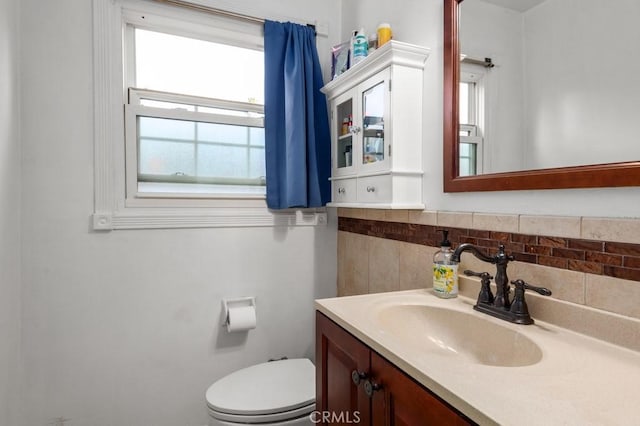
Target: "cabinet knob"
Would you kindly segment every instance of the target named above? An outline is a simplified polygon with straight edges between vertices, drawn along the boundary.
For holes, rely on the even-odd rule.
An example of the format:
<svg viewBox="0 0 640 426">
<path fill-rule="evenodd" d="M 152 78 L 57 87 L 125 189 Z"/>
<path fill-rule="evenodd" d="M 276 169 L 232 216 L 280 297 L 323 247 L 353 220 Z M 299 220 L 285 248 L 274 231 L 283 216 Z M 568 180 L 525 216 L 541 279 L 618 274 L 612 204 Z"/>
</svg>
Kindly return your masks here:
<svg viewBox="0 0 640 426">
<path fill-rule="evenodd" d="M 353 370 L 351 374 L 352 379 L 353 383 L 357 386 L 361 383 L 362 380 L 367 378 L 367 373 L 358 371 L 357 370 Z"/>
<path fill-rule="evenodd" d="M 364 387 L 366 395 L 370 398 L 372 398 L 375 391 L 381 390 L 382 386 L 382 385 L 369 381 L 371 380 L 366 380 L 364 383 Z"/>
<path fill-rule="evenodd" d="M 366 191 L 371 193 L 375 192 L 375 187 L 373 186 L 367 186 L 366 189 Z"/>
<path fill-rule="evenodd" d="M 346 193 L 346 189 L 344 187 L 340 187 L 339 189 L 338 187 L 338 193 L 340 194 L 344 194 Z"/>
</svg>

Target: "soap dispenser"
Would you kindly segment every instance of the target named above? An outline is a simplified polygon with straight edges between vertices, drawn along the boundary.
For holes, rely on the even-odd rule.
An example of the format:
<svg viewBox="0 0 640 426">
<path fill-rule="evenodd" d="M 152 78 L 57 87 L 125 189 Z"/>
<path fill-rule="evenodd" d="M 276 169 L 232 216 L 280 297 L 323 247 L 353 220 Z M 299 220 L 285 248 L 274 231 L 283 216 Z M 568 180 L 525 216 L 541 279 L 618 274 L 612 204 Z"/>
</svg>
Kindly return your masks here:
<svg viewBox="0 0 640 426">
<path fill-rule="evenodd" d="M 434 254 L 433 261 L 433 290 L 436 296 L 443 298 L 453 298 L 458 296 L 458 262 L 450 260 L 454 252 L 451 249 L 451 243 L 448 239 L 449 230 L 439 230 L 443 235 L 443 239 L 440 244 L 440 249 Z"/>
</svg>

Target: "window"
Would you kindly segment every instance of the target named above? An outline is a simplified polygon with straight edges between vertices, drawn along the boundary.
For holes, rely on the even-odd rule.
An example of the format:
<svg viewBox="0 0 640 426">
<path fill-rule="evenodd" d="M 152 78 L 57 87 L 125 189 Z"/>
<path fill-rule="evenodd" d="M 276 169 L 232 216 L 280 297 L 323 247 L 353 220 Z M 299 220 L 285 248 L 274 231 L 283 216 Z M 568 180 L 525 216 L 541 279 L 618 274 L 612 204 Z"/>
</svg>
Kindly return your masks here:
<svg viewBox="0 0 640 426">
<path fill-rule="evenodd" d="M 261 24 L 222 17 L 159 3 L 134 0 L 93 0 L 94 20 L 94 149 L 95 163 L 93 229 L 98 230 L 163 228 L 277 226 L 313 226 L 326 223 L 325 209 L 298 211 L 271 212 L 266 208 L 264 175 L 263 40 Z"/>
<path fill-rule="evenodd" d="M 459 99 L 459 176 L 468 176 L 482 173 L 483 138 L 482 137 L 484 110 L 483 105 L 484 91 L 483 82 L 484 72 L 480 70 L 476 70 L 477 66 L 471 66 L 463 63 L 460 74 Z"/>
<path fill-rule="evenodd" d="M 174 197 L 184 195 L 265 196 L 264 130 L 263 126 L 264 60 L 262 51 L 238 46 L 144 29 L 128 24 L 126 30 L 128 51 L 125 62 L 128 81 L 128 102 L 126 106 L 127 197 L 163 196 Z"/>
</svg>

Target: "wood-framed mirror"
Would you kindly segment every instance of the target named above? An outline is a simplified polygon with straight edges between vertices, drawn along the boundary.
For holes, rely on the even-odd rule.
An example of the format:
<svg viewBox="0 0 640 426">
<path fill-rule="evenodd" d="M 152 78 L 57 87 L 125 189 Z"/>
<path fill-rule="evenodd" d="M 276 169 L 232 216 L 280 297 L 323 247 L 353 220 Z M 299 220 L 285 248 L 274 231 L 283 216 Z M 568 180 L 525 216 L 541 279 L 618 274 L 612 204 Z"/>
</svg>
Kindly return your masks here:
<svg viewBox="0 0 640 426">
<path fill-rule="evenodd" d="M 463 0 L 444 0 L 444 71 L 443 75 L 444 93 L 443 129 L 444 147 L 444 192 L 498 191 L 513 190 L 588 188 L 640 186 L 640 161 L 635 161 L 553 168 L 460 176 L 459 155 L 460 140 L 459 115 L 460 41 L 460 6 Z M 604 144 L 612 141 L 603 141 Z"/>
</svg>

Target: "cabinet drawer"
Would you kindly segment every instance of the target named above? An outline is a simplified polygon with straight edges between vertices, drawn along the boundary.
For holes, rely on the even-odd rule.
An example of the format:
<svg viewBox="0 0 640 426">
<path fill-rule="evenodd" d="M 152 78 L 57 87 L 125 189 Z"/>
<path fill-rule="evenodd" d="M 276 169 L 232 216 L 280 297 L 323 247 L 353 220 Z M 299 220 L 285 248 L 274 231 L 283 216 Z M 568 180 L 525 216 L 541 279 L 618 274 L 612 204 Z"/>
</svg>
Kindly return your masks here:
<svg viewBox="0 0 640 426">
<path fill-rule="evenodd" d="M 334 203 L 338 203 L 355 202 L 357 193 L 356 186 L 356 177 L 351 179 L 344 179 L 334 180 L 332 183 L 332 199 Z"/>
<path fill-rule="evenodd" d="M 359 202 L 387 203 L 391 201 L 392 195 L 391 175 L 383 175 L 381 176 L 377 176 L 358 178 L 357 193 Z"/>
</svg>

